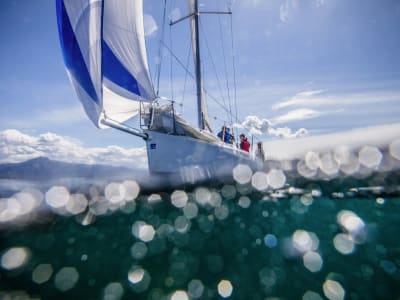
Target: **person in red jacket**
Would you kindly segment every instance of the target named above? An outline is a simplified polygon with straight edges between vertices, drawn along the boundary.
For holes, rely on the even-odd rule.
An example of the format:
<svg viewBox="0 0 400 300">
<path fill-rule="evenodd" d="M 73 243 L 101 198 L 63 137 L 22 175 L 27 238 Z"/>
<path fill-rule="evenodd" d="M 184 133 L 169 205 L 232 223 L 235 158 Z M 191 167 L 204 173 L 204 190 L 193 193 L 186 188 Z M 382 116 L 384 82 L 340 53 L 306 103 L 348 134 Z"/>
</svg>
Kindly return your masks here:
<svg viewBox="0 0 400 300">
<path fill-rule="evenodd" d="M 241 134 L 240 137 L 240 149 L 244 151 L 249 152 L 250 148 L 250 144 L 247 139 L 245 135 L 243 134 Z"/>
</svg>

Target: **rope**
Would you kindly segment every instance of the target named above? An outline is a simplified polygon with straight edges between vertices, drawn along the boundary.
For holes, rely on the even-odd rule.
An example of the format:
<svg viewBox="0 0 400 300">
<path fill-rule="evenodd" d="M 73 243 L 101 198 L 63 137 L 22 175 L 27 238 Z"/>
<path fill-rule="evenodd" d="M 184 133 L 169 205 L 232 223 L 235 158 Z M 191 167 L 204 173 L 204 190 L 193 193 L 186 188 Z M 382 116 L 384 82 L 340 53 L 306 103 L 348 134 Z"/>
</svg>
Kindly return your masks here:
<svg viewBox="0 0 400 300">
<path fill-rule="evenodd" d="M 235 58 L 234 45 L 233 32 L 233 28 L 232 13 L 230 16 L 230 20 L 231 38 L 231 42 L 232 60 L 233 69 L 234 85 L 234 99 L 235 115 L 235 119 L 238 120 L 237 100 L 237 95 L 236 76 Z M 236 134 L 238 134 L 237 131 Z"/>
<path fill-rule="evenodd" d="M 189 73 L 185 72 L 185 77 L 183 89 L 182 94 L 182 100 L 179 104 L 181 107 L 181 113 L 183 113 L 183 108 L 185 97 L 186 89 L 188 74 Z M 190 43 L 189 43 L 187 59 L 186 64 L 186 69 L 188 69 L 190 58 L 192 51 Z"/>
<path fill-rule="evenodd" d="M 173 59 L 171 55 L 170 58 L 170 83 L 171 95 L 171 99 L 174 99 L 174 94 L 173 77 Z M 173 46 L 172 37 L 172 29 L 170 25 L 169 45 L 170 44 L 171 46 L 171 50 Z M 172 51 L 171 52 L 172 54 Z"/>
<path fill-rule="evenodd" d="M 160 41 L 159 46 L 158 56 L 159 60 L 160 60 L 156 70 L 157 76 L 157 84 L 156 95 L 158 98 L 159 94 L 159 89 L 160 79 L 161 73 L 162 59 L 161 47 L 164 39 L 165 29 L 166 10 L 166 1 L 168 0 L 164 0 L 164 6 L 163 15 L 162 28 Z"/>
<path fill-rule="evenodd" d="M 224 67 L 226 81 L 226 85 L 228 98 L 229 107 L 230 115 L 230 122 L 231 126 L 233 122 L 232 113 L 232 106 L 230 92 L 229 82 L 227 66 L 226 62 L 224 42 L 224 36 L 222 32 L 222 28 L 221 17 L 222 16 L 218 15 L 219 31 L 221 39 L 222 52 Z M 219 2 L 217 2 L 218 9 L 219 11 Z"/>
</svg>

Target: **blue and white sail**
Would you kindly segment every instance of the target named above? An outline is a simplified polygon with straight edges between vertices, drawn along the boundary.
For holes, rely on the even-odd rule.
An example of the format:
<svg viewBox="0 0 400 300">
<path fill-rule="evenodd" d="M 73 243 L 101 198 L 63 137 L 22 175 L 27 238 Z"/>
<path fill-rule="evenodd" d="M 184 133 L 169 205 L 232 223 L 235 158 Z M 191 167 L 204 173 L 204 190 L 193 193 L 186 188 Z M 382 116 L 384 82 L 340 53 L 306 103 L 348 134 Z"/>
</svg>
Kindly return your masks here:
<svg viewBox="0 0 400 300">
<path fill-rule="evenodd" d="M 56 0 L 58 25 L 60 41 L 68 74 L 78 96 L 88 116 L 96 126 L 101 127 L 101 121 L 105 118 L 118 122 L 122 122 L 138 114 L 140 110 L 140 101 L 149 102 L 155 99 L 155 95 L 150 76 L 147 60 L 143 19 L 143 4 L 141 0 Z"/>
</svg>

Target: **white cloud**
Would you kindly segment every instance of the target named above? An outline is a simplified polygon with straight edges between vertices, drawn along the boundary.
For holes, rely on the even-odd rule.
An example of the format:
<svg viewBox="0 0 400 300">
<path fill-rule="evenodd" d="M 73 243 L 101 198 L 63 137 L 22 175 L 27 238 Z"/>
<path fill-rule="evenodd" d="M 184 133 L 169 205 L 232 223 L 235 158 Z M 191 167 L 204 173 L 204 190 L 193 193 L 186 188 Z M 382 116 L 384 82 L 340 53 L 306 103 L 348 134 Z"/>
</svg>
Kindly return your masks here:
<svg viewBox="0 0 400 300">
<path fill-rule="evenodd" d="M 285 123 L 289 122 L 298 121 L 319 117 L 325 113 L 311 109 L 303 108 L 302 109 L 298 109 L 287 112 L 287 113 L 277 117 L 272 120 L 272 123 L 275 124 Z"/>
<path fill-rule="evenodd" d="M 306 91 L 298 93 L 294 96 L 292 97 L 288 100 L 275 104 L 272 108 L 277 110 L 278 109 L 284 108 L 290 106 L 298 105 L 322 103 L 323 102 L 321 97 L 316 98 L 315 95 L 319 95 L 324 91 L 318 90 L 313 90 L 311 91 Z"/>
<path fill-rule="evenodd" d="M 239 125 L 236 125 L 236 127 L 248 129 L 250 134 L 255 135 L 260 135 L 268 132 L 269 126 L 270 128 L 271 123 L 269 120 L 265 119 L 260 119 L 256 116 L 247 116 L 243 122 Z"/>
<path fill-rule="evenodd" d="M 308 134 L 308 130 L 304 128 L 301 128 L 296 131 L 293 133 L 292 129 L 291 129 L 287 127 L 277 128 L 272 128 L 272 126 L 269 130 L 269 134 L 275 136 L 282 138 L 295 138 L 304 136 Z"/>
<path fill-rule="evenodd" d="M 134 148 L 128 149 L 117 146 L 109 146 L 105 148 L 85 148 L 77 141 L 67 137 L 63 137 L 53 133 L 48 133 L 42 134 L 36 137 L 30 136 L 14 129 L 0 131 L 0 163 L 14 163 L 23 161 L 38 157 L 43 156 L 56 160 L 74 163 L 79 163 L 94 164 L 96 163 L 139 168 L 145 168 L 147 164 L 146 152 L 145 148 Z"/>
<path fill-rule="evenodd" d="M 158 29 L 157 25 L 154 19 L 151 15 L 145 14 L 144 15 L 144 24 L 145 36 L 150 37 L 148 36 L 152 36 Z"/>
<path fill-rule="evenodd" d="M 330 94 L 326 91 L 320 90 L 311 90 L 309 91 L 305 91 L 298 93 L 291 97 L 289 99 L 273 105 L 272 108 L 276 110 L 289 107 L 298 106 L 318 107 L 323 106 L 338 106 L 342 107 L 344 106 L 369 104 L 396 101 L 400 101 L 400 92 L 395 90 L 391 91 L 376 91 L 360 93 L 336 94 Z"/>
<path fill-rule="evenodd" d="M 267 119 L 260 119 L 256 116 L 247 116 L 244 121 L 240 124 L 236 124 L 235 127 L 248 129 L 250 135 L 258 135 L 267 134 L 278 137 L 283 138 L 294 138 L 306 135 L 309 132 L 304 128 L 302 128 L 293 133 L 292 129 L 287 127 L 279 128 L 275 128 L 272 126 L 272 122 Z"/>
</svg>

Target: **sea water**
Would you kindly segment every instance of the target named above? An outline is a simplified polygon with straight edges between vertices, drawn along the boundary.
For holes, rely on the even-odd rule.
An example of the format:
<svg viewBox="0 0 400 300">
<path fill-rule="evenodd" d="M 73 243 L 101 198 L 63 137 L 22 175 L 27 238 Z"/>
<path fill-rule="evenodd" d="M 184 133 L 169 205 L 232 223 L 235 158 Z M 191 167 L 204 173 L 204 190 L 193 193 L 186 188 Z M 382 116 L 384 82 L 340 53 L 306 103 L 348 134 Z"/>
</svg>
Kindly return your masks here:
<svg viewBox="0 0 400 300">
<path fill-rule="evenodd" d="M 307 300 L 330 299 L 400 299 L 400 218 L 399 173 L 397 168 L 383 168 L 384 152 L 378 165 L 361 162 L 360 173 L 347 174 L 337 166 L 334 173 L 323 169 L 320 161 L 317 170 L 313 170 L 314 159 L 289 163 L 297 172 L 288 167 L 288 163 L 267 163 L 264 171 L 254 172 L 240 164 L 232 171 L 233 181 L 222 184 L 203 184 L 167 190 L 142 191 L 137 181 L 133 179 L 96 183 L 92 182 L 72 187 L 59 184 L 49 186 L 19 185 L 19 190 L 1 198 L 0 217 L 0 299 L 169 299 L 173 300 L 196 299 L 300 299 Z"/>
</svg>

